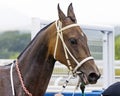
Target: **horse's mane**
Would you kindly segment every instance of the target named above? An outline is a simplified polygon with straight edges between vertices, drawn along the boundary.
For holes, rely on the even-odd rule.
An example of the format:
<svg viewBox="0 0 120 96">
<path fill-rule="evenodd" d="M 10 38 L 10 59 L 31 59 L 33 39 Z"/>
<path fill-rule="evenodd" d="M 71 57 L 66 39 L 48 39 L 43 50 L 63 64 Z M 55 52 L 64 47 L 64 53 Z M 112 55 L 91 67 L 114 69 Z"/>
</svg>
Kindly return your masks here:
<svg viewBox="0 0 120 96">
<path fill-rule="evenodd" d="M 52 22 L 41 29 L 32 40 L 27 46 L 20 54 L 18 57 L 19 58 L 25 51 L 33 42 L 37 36 L 39 34 L 49 27 L 50 25 L 54 23 L 54 21 Z"/>
</svg>

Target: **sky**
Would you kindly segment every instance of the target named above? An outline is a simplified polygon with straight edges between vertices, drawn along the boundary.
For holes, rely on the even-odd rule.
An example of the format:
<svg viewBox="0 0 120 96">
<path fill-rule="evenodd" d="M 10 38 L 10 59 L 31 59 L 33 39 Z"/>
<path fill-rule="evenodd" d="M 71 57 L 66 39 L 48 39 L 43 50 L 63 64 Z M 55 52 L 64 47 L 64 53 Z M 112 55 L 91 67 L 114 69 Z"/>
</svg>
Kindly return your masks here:
<svg viewBox="0 0 120 96">
<path fill-rule="evenodd" d="M 67 13 L 67 9 L 70 3 L 72 3 L 77 20 L 79 24 L 98 25 L 108 25 L 112 24 L 115 25 L 119 25 L 120 23 L 120 0 L 0 0 L 0 29 L 5 29 L 9 28 L 10 29 L 19 28 L 19 27 L 21 28 L 26 26 L 26 29 L 31 23 L 31 18 L 33 17 L 37 17 L 44 20 L 53 21 L 58 19 L 57 6 L 58 2 L 59 3 L 61 8 L 65 14 Z"/>
</svg>

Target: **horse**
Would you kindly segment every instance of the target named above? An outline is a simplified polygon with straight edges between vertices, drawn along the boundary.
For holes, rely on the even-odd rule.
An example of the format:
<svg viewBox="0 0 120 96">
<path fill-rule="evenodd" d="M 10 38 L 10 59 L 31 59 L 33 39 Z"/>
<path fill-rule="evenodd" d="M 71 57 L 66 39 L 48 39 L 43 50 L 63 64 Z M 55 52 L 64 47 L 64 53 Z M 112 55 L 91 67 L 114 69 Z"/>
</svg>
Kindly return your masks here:
<svg viewBox="0 0 120 96">
<path fill-rule="evenodd" d="M 87 41 L 87 37 L 83 32 L 79 25 L 77 23 L 73 8 L 72 3 L 68 6 L 67 15 L 68 16 L 65 15 L 58 4 L 58 15 L 59 19 L 56 21 L 54 21 L 46 26 L 38 32 L 36 36 L 34 38 L 17 58 L 17 59 L 10 64 L 5 66 L 1 66 L 0 69 L 0 95 L 3 96 L 44 96 L 45 93 L 50 79 L 52 74 L 53 69 L 56 61 L 58 61 L 63 64 L 70 70 L 73 75 L 76 75 L 80 77 L 82 82 L 87 85 L 88 84 L 95 84 L 100 77 L 100 72 L 97 66 L 94 61 L 94 58 L 91 56 L 90 51 L 88 47 Z"/>
</svg>

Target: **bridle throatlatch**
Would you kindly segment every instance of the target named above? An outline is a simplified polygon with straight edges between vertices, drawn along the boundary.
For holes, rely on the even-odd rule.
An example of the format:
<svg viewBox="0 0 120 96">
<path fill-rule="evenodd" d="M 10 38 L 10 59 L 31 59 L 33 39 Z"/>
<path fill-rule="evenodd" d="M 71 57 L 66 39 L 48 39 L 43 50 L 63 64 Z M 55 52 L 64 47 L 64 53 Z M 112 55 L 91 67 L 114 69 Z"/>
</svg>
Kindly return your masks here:
<svg viewBox="0 0 120 96">
<path fill-rule="evenodd" d="M 73 74 L 69 76 L 67 80 L 66 79 L 64 86 L 63 84 L 63 88 L 60 93 L 62 93 L 65 88 L 69 82 L 69 81 L 72 77 L 76 77 L 77 75 L 81 73 L 81 71 L 78 71 L 78 68 L 80 68 L 82 64 L 83 64 L 87 61 L 94 59 L 94 58 L 90 56 L 84 59 L 80 62 L 79 63 L 70 51 L 66 45 L 64 41 L 63 35 L 63 31 L 70 28 L 80 26 L 77 24 L 71 24 L 62 28 L 62 22 L 60 22 L 59 20 L 55 22 L 56 24 L 57 33 L 55 46 L 54 53 L 54 57 L 56 60 L 56 55 L 58 43 L 58 41 L 59 37 L 61 41 L 64 49 L 65 57 L 66 58 L 69 69 L 72 73 Z M 84 87 L 86 86 L 82 86 L 85 84 L 82 83 L 81 82 L 80 76 L 77 84 L 75 90 L 80 86 L 83 94 L 84 92 Z M 77 65 L 73 70 L 71 63 L 69 59 L 68 55 L 68 53 L 70 57 L 71 55 L 71 57 L 75 62 Z M 79 84 L 81 83 L 81 85 Z M 74 96 L 74 92 L 73 95 Z M 82 95 L 84 96 L 84 94 Z"/>
</svg>

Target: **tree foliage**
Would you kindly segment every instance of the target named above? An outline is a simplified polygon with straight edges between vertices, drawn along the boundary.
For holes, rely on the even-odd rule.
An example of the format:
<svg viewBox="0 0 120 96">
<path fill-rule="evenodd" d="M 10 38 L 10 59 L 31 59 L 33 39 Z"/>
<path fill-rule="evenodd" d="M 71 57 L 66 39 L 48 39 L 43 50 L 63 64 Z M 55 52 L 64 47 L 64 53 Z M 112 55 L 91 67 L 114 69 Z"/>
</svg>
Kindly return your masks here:
<svg viewBox="0 0 120 96">
<path fill-rule="evenodd" d="M 30 33 L 26 32 L 28 33 L 25 32 L 15 31 L 9 31 L 1 33 L 0 34 L 0 59 L 13 59 L 14 57 L 14 59 L 21 53 L 19 52 L 23 52 L 22 51 L 27 45 L 30 41 L 31 36 Z"/>
<path fill-rule="evenodd" d="M 24 49 L 28 44 L 29 43 L 31 39 L 31 35 L 30 32 L 13 31 L 8 31 L 6 32 L 0 33 L 0 59 L 13 59 L 17 58 L 17 57 Z M 115 58 L 116 60 L 120 60 L 120 35 L 117 35 L 115 38 Z"/>
<path fill-rule="evenodd" d="M 116 60 L 120 60 L 120 35 L 117 35 L 115 38 L 115 58 Z"/>
</svg>

